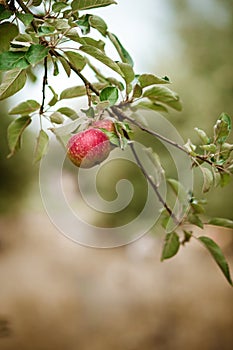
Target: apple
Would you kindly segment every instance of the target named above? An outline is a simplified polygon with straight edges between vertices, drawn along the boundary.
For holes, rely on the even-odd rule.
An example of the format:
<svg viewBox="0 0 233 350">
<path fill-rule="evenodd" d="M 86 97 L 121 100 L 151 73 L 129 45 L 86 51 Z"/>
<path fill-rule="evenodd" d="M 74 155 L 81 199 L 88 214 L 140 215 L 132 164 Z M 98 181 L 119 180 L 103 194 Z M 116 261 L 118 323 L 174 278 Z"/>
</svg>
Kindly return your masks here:
<svg viewBox="0 0 233 350">
<path fill-rule="evenodd" d="M 107 119 L 101 119 L 103 120 L 94 121 L 91 126 L 91 127 L 101 129 L 105 129 L 110 132 L 115 132 L 116 130 L 114 124 L 111 120 Z"/>
<path fill-rule="evenodd" d="M 108 134 L 107 132 L 111 145 L 111 150 L 112 150 L 118 145 L 116 142 L 118 139 L 115 126 L 113 122 L 111 120 L 107 119 L 103 119 L 95 121 L 91 124 L 91 127 L 99 129 L 104 129 L 103 131 L 104 133 L 106 129 L 106 131 L 111 133 L 113 134 Z"/>
<path fill-rule="evenodd" d="M 106 134 L 102 131 L 96 128 L 90 128 L 80 132 L 72 136 L 68 142 L 67 147 L 67 154 L 70 160 L 78 167 L 86 168 L 90 168 L 104 161 L 108 156 L 111 150 L 111 145 L 109 140 Z"/>
</svg>

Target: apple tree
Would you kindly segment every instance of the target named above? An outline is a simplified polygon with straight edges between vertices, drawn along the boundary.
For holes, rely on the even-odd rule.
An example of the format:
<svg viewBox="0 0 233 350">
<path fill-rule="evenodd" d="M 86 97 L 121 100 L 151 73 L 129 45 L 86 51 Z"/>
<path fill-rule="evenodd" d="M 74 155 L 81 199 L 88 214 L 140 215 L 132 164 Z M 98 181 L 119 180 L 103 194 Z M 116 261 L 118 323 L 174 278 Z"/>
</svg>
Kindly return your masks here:
<svg viewBox="0 0 233 350">
<path fill-rule="evenodd" d="M 92 9 L 116 4 L 115 0 L 52 0 L 48 1 L 36 0 L 0 0 L 0 71 L 4 73 L 0 87 L 0 100 L 7 99 L 23 89 L 28 79 L 35 76 L 35 70 L 39 67 L 42 96 L 40 100 L 27 98 L 9 110 L 9 115 L 15 117 L 9 125 L 7 133 L 10 159 L 20 148 L 24 132 L 30 125 L 33 118 L 38 118 L 40 126 L 34 152 L 34 162 L 39 162 L 47 152 L 50 135 L 54 134 L 59 142 L 67 149 L 67 155 L 77 167 L 88 168 L 95 166 L 104 161 L 115 148 L 130 149 L 137 165 L 163 207 L 160 219 L 165 235 L 161 260 L 173 257 L 182 245 L 188 244 L 191 239 L 195 239 L 206 248 L 215 260 L 228 282 L 232 285 L 228 264 L 220 248 L 211 238 L 204 235 L 196 236 L 190 228 L 195 225 L 202 229 L 207 224 L 233 228 L 233 222 L 227 219 L 217 218 L 204 219 L 204 198 L 197 198 L 191 189 L 187 190 L 176 178 L 166 178 L 167 171 L 157 152 L 150 148 L 145 148 L 143 157 L 147 157 L 153 166 L 156 176 L 148 172 L 135 146 L 135 136 L 139 131 L 167 144 L 180 152 L 180 157 L 188 158 L 191 163 L 190 174 L 193 168 L 198 168 L 203 179 L 202 195 L 218 186 L 225 186 L 230 182 L 233 171 L 232 151 L 233 147 L 228 140 L 232 125 L 230 116 L 224 112 L 217 118 L 210 136 L 199 127 L 195 128 L 200 140 L 196 145 L 189 139 L 183 145 L 166 136 L 166 129 L 163 134 L 149 127 L 142 115 L 144 111 L 167 113 L 173 110 L 179 111 L 183 108 L 180 98 L 170 87 L 170 79 L 166 76 L 161 77 L 154 74 L 135 72 L 133 59 L 116 35 L 112 33 L 105 20 L 97 15 L 90 12 Z M 72 75 L 76 75 L 78 84 L 65 89 L 59 95 L 56 91 L 56 86 L 50 85 L 50 76 L 58 77 L 63 69 L 68 79 Z M 168 200 L 160 194 L 160 175 L 165 175 L 169 191 L 173 192 L 180 208 L 186 203 L 185 211 L 174 210 Z M 69 106 L 69 99 L 86 96 L 86 108 L 77 112 Z M 116 61 L 105 52 L 105 43 L 110 43 L 120 58 Z M 67 100 L 65 106 L 60 107 L 58 102 Z M 88 79 L 90 71 L 95 79 Z"/>
</svg>

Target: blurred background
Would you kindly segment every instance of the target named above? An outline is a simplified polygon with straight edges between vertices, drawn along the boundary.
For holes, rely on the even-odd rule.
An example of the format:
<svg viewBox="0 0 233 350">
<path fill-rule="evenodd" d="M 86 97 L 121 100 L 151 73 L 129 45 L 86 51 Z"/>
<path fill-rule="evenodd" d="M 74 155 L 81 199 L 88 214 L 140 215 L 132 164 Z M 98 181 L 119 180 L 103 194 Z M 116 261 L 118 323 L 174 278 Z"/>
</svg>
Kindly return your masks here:
<svg viewBox="0 0 233 350">
<path fill-rule="evenodd" d="M 12 119 L 6 115 L 9 108 L 26 98 L 40 95 L 40 86 L 35 83 L 17 94 L 14 98 L 0 104 L 1 123 L 0 132 L 0 344 L 0 350 L 32 349 L 37 350 L 67 349 L 94 350 L 102 349 L 144 350 L 196 349 L 201 345 L 203 350 L 227 350 L 232 348 L 233 334 L 232 291 L 206 251 L 193 242 L 183 249 L 173 260 L 160 263 L 161 245 L 160 232 L 149 234 L 129 246 L 107 250 L 98 250 L 82 247 L 62 236 L 49 220 L 41 200 L 38 182 L 38 166 L 31 165 L 37 124 L 33 124 L 25 136 L 22 149 L 13 159 L 6 159 L 8 152 L 6 129 Z M 185 140 L 198 141 L 193 128 L 197 126 L 211 133 L 213 124 L 223 110 L 232 117 L 233 105 L 233 71 L 232 67 L 233 47 L 233 13 L 232 0 L 166 0 L 128 1 L 119 0 L 117 5 L 91 11 L 105 18 L 110 30 L 117 34 L 134 59 L 136 72 L 141 73 L 152 72 L 160 76 L 168 75 L 173 83 L 172 87 L 182 98 L 184 107 L 182 112 L 170 111 L 167 117 Z M 224 188 L 216 189 L 207 196 L 209 202 L 206 215 L 233 218 L 232 201 L 233 186 L 229 185 Z M 133 181 L 137 190 L 134 200 L 125 215 L 130 218 L 141 210 L 146 185 L 141 176 L 134 168 L 123 167 L 122 174 Z M 209 227 L 206 232 L 220 244 L 233 269 L 232 242 L 232 231 Z M 109 218 L 97 216 L 93 219 L 101 225 L 115 225 L 124 223 L 124 219 L 122 215 Z M 100 185 L 106 197 L 110 192 L 105 179 Z M 200 181 L 195 181 L 197 192 L 201 186 Z M 72 108 L 79 108 L 75 101 L 71 100 Z M 108 183 L 113 174 L 107 175 Z"/>
</svg>

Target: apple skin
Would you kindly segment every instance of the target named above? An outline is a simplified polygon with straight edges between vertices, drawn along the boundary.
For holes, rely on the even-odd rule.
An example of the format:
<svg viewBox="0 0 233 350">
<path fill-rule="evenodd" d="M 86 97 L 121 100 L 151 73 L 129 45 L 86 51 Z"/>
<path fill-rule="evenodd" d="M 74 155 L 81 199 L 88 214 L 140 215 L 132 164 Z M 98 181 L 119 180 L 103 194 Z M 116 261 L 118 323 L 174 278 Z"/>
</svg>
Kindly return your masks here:
<svg viewBox="0 0 233 350">
<path fill-rule="evenodd" d="M 115 126 L 113 122 L 111 120 L 107 119 L 102 119 L 100 120 L 94 121 L 91 126 L 91 127 L 99 129 L 104 129 L 117 135 L 116 132 Z M 111 143 L 111 141 L 110 139 L 111 149 L 112 150 L 117 147 L 116 146 L 115 144 Z M 103 131 L 104 133 L 104 130 Z"/>
<path fill-rule="evenodd" d="M 86 130 L 78 133 L 72 136 L 68 142 L 67 147 L 67 154 L 69 158 L 77 167 L 86 168 L 90 168 L 104 161 L 108 156 L 111 150 L 111 145 L 109 140 L 106 134 L 102 131 L 96 128 L 90 128 Z"/>
<path fill-rule="evenodd" d="M 116 132 L 114 124 L 111 120 L 107 119 L 101 119 L 103 120 L 94 121 L 91 126 L 91 127 L 99 129 L 105 129 L 110 132 Z"/>
</svg>

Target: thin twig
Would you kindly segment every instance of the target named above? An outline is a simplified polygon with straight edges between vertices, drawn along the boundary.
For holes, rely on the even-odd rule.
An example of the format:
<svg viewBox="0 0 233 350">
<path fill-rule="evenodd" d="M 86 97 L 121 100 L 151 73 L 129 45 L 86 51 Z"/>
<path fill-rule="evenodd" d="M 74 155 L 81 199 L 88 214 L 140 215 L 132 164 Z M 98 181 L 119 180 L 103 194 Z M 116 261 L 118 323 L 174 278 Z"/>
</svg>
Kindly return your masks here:
<svg viewBox="0 0 233 350">
<path fill-rule="evenodd" d="M 47 61 L 47 55 L 44 59 L 44 74 L 42 88 L 42 101 L 39 113 L 41 116 L 44 112 L 45 96 L 45 90 L 46 86 L 48 83 L 48 78 Z"/>
<path fill-rule="evenodd" d="M 194 155 L 196 156 L 191 155 L 189 151 L 187 150 L 182 146 L 173 141 L 158 133 L 154 131 L 147 128 L 142 124 L 129 116 L 125 115 L 120 109 L 120 108 L 116 106 L 112 106 L 114 107 L 111 107 L 114 113 L 121 121 L 125 119 L 129 121 L 133 124 L 140 128 L 142 130 L 169 144 L 185 153 L 193 159 L 198 159 L 212 166 L 214 166 L 220 171 L 225 171 L 225 170 L 222 166 L 215 164 L 204 156 L 196 154 Z"/>
<path fill-rule="evenodd" d="M 99 91 L 86 79 L 80 71 L 80 70 L 75 67 L 72 63 L 63 56 L 53 49 L 51 49 L 50 52 L 53 55 L 58 58 L 61 57 L 65 60 L 71 69 L 78 75 L 85 85 L 85 86 L 93 92 L 98 96 L 100 95 Z"/>
<path fill-rule="evenodd" d="M 26 6 L 22 0 L 16 0 L 16 1 L 23 10 L 25 13 L 33 15 L 34 18 L 37 17 L 36 15 L 32 13 L 28 7 Z M 37 27 L 35 22 L 34 19 L 33 19 L 31 23 L 32 26 L 34 31 L 37 32 Z"/>
<path fill-rule="evenodd" d="M 129 145 L 136 161 L 146 179 L 147 179 L 155 193 L 157 197 L 169 214 L 178 226 L 180 223 L 180 222 L 174 214 L 171 209 L 168 205 L 163 199 L 159 191 L 157 186 L 147 172 L 139 158 L 136 151 L 133 143 L 129 141 Z M 111 117 L 114 117 L 114 113 L 115 114 L 119 117 L 115 112 L 115 108 L 113 106 L 112 108 L 112 112 L 109 108 L 108 112 Z M 127 137 L 128 139 L 130 138 L 128 137 Z"/>
<path fill-rule="evenodd" d="M 161 202 L 163 206 L 175 222 L 177 224 L 181 223 L 180 222 L 174 214 L 171 209 L 166 202 L 165 202 L 160 193 L 158 190 L 157 186 L 147 172 L 141 162 L 138 156 L 133 143 L 129 143 L 129 145 L 135 158 L 135 159 L 143 174 L 150 184 L 160 202 Z"/>
<path fill-rule="evenodd" d="M 154 131 L 149 129 L 144 126 L 139 122 L 129 116 L 125 115 L 118 107 L 114 106 L 113 105 L 112 110 L 117 117 L 122 121 L 125 119 L 129 121 L 133 124 L 140 128 L 142 130 L 154 136 L 159 139 L 160 139 L 173 146 L 179 149 L 185 153 L 189 155 L 189 153 L 185 148 L 173 141 Z"/>
<path fill-rule="evenodd" d="M 88 97 L 88 107 L 91 107 L 92 102 L 91 97 L 89 84 L 85 84 L 87 99 Z"/>
</svg>

